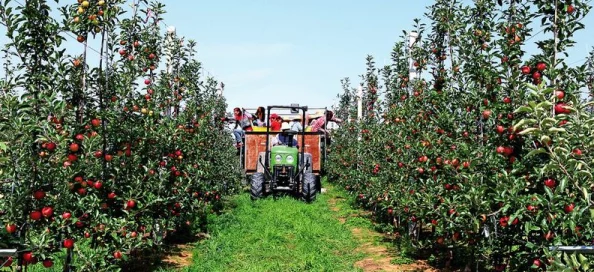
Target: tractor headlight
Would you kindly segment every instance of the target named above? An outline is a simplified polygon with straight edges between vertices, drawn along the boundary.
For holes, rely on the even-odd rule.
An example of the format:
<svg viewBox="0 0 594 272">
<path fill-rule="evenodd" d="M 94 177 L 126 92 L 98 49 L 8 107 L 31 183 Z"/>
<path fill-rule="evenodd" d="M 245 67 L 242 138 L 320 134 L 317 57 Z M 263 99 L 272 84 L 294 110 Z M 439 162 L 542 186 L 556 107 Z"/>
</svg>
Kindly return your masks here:
<svg viewBox="0 0 594 272">
<path fill-rule="evenodd" d="M 294 159 L 293 156 L 290 155 L 286 157 L 286 162 L 289 163 L 293 163 Z"/>
<path fill-rule="evenodd" d="M 276 155 L 275 157 L 275 161 L 278 163 L 280 163 L 282 159 L 282 156 L 280 155 Z"/>
</svg>

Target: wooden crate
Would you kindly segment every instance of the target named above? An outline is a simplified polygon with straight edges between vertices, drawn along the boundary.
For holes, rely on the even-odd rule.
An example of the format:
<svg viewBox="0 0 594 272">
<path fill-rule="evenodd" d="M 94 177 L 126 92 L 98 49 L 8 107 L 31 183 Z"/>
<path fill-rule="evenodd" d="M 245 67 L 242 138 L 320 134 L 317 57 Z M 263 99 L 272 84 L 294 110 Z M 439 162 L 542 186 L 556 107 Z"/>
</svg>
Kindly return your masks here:
<svg viewBox="0 0 594 272">
<path fill-rule="evenodd" d="M 257 171 L 258 153 L 266 151 L 266 133 L 258 132 L 246 132 L 244 145 L 245 147 L 245 169 L 246 173 L 252 173 Z M 321 158 L 320 135 L 316 133 L 305 133 L 305 145 L 301 146 L 302 144 L 301 135 L 296 135 L 300 147 L 299 152 L 304 148 L 305 153 L 311 153 L 312 155 L 313 173 L 319 173 L 321 169 Z M 276 134 L 271 134 L 270 136 L 269 145 L 272 141 L 272 138 L 276 136 Z"/>
</svg>

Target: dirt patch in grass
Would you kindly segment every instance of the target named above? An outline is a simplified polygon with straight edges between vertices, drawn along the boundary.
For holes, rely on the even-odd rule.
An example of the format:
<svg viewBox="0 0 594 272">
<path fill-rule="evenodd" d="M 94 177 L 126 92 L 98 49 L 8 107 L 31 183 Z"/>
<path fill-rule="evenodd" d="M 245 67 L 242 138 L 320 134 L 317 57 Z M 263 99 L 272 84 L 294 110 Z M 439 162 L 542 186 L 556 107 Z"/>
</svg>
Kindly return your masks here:
<svg viewBox="0 0 594 272">
<path fill-rule="evenodd" d="M 360 245 L 357 249 L 358 252 L 362 252 L 366 257 L 356 262 L 355 266 L 366 272 L 379 271 L 414 271 L 433 272 L 439 270 L 432 267 L 422 260 L 416 260 L 412 263 L 408 264 L 397 264 L 400 262 L 408 262 L 397 255 L 394 249 L 389 248 L 381 243 L 377 243 L 374 241 L 381 241 L 386 239 L 385 235 L 379 233 L 366 228 L 358 227 L 351 227 L 351 231 L 356 240 L 360 241 Z M 337 216 L 337 218 L 342 224 L 346 223 L 348 218 L 357 217 L 363 217 L 365 218 L 369 216 L 369 212 L 360 212 L 357 214 L 352 214 L 347 217 Z M 341 211 L 340 206 L 336 204 L 340 199 L 332 198 L 328 202 L 331 210 L 337 213 Z"/>
<path fill-rule="evenodd" d="M 170 252 L 163 257 L 162 262 L 167 268 L 172 269 L 181 269 L 190 266 L 192 262 L 192 251 L 194 247 L 193 245 L 181 244 L 183 245 L 176 245 L 172 247 Z"/>
</svg>

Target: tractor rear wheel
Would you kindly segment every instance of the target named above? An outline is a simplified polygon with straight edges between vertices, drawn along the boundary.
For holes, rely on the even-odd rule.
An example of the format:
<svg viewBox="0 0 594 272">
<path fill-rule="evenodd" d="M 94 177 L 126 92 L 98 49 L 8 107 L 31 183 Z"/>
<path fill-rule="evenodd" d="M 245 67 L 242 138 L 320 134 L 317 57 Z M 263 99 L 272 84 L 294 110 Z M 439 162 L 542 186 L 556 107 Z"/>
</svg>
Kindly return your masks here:
<svg viewBox="0 0 594 272">
<path fill-rule="evenodd" d="M 304 173 L 303 176 L 302 189 L 302 193 L 303 199 L 307 202 L 311 202 L 315 201 L 316 197 L 317 190 L 316 181 L 316 175 L 312 173 Z"/>
<path fill-rule="evenodd" d="M 265 178 L 263 173 L 261 173 L 257 172 L 252 175 L 251 186 L 251 199 L 254 200 L 264 197 L 264 186 Z"/>
</svg>

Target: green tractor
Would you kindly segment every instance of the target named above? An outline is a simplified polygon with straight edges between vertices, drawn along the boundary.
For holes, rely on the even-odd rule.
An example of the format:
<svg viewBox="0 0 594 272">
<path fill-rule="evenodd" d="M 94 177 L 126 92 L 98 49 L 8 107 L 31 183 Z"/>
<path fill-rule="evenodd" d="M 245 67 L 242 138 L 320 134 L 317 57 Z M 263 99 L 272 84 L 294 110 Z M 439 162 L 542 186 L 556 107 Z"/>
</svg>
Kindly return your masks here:
<svg viewBox="0 0 594 272">
<path fill-rule="evenodd" d="M 317 190 L 317 177 L 312 171 L 312 155 L 304 152 L 305 141 L 304 132 L 298 132 L 287 130 L 282 130 L 281 135 L 282 140 L 279 144 L 270 148 L 270 128 L 266 129 L 266 151 L 258 154 L 258 171 L 251 176 L 251 198 L 254 200 L 262 198 L 272 193 L 275 197 L 278 193 L 289 193 L 300 197 L 307 202 L 315 201 Z M 268 106 L 267 110 L 269 117 L 271 109 L 289 109 L 293 112 L 301 110 L 303 114 L 302 122 L 302 126 L 305 127 L 305 116 L 308 106 Z M 295 144 L 297 142 L 294 137 L 299 133 L 301 133 L 301 152 Z"/>
</svg>

